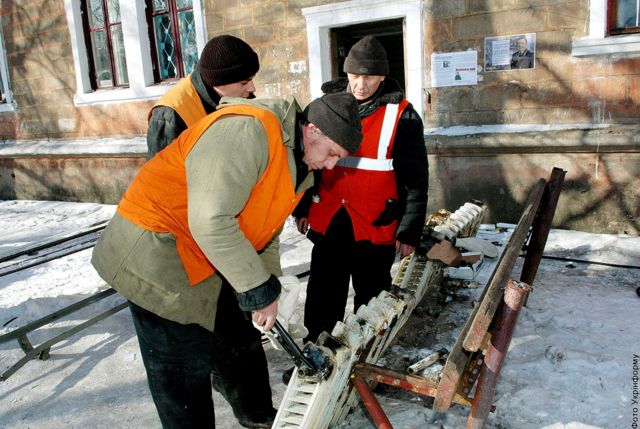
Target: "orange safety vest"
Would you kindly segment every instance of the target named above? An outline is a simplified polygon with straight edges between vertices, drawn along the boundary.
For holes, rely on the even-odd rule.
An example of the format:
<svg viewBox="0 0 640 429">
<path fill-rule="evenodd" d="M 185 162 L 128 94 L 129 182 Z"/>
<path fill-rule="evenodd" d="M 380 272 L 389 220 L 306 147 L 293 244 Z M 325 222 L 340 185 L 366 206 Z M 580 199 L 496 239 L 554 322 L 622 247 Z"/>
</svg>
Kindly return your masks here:
<svg viewBox="0 0 640 429">
<path fill-rule="evenodd" d="M 226 115 L 246 115 L 258 119 L 264 127 L 269 147 L 269 158 L 267 168 L 254 187 L 244 208 L 237 216 L 239 227 L 256 250 L 261 250 L 282 226 L 301 198 L 302 193 L 296 196 L 288 165 L 287 149 L 282 140 L 282 127 L 276 115 L 269 110 L 249 105 L 231 105 L 208 115 L 183 133 L 172 143 L 143 165 L 127 190 L 117 209 L 119 214 L 142 228 L 159 233 L 170 232 L 175 236 L 177 250 L 192 286 L 211 276 L 216 270 L 212 263 L 208 260 L 191 235 L 188 223 L 188 208 L 185 160 L 190 151 L 203 133 L 216 121 Z"/>
<path fill-rule="evenodd" d="M 207 114 L 200 97 L 191 80 L 191 74 L 181 80 L 162 96 L 150 110 L 147 115 L 147 120 L 151 120 L 151 115 L 154 108 L 160 106 L 164 106 L 169 107 L 176 111 L 188 127 L 194 124 Z"/>
<path fill-rule="evenodd" d="M 384 210 L 387 199 L 398 199 L 392 153 L 396 129 L 403 111 L 409 103 L 404 99 L 400 104 L 388 104 L 378 109 L 372 114 L 361 120 L 364 138 L 358 151 L 354 155 L 340 160 L 333 169 L 323 171 L 318 193 L 319 201 L 312 203 L 309 214 L 309 224 L 313 230 L 324 234 L 337 211 L 344 205 L 352 221 L 355 241 L 368 240 L 375 244 L 390 244 L 394 242 L 398 221 L 386 226 L 373 226 L 372 224 Z"/>
</svg>

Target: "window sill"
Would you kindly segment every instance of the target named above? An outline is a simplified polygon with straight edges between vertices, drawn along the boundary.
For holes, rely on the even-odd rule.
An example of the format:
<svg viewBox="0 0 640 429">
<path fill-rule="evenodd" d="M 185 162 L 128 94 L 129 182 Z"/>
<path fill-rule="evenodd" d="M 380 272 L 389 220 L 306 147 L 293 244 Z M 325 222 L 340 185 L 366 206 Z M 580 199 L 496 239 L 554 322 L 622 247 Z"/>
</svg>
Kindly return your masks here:
<svg viewBox="0 0 640 429">
<path fill-rule="evenodd" d="M 572 56 L 576 57 L 589 56 L 620 54 L 625 54 L 640 53 L 640 34 L 634 34 L 632 35 L 624 35 L 601 38 L 586 38 L 574 39 L 572 45 Z"/>
<path fill-rule="evenodd" d="M 1 103 L 0 106 L 0 113 L 3 112 L 15 112 L 15 108 L 13 104 L 14 103 Z"/>
<path fill-rule="evenodd" d="M 76 106 L 104 103 L 113 103 L 135 101 L 139 101 L 158 98 L 165 94 L 175 83 L 169 84 L 162 84 L 141 88 L 143 89 L 131 88 L 107 90 L 98 90 L 94 92 L 86 93 L 76 93 L 74 100 Z"/>
</svg>

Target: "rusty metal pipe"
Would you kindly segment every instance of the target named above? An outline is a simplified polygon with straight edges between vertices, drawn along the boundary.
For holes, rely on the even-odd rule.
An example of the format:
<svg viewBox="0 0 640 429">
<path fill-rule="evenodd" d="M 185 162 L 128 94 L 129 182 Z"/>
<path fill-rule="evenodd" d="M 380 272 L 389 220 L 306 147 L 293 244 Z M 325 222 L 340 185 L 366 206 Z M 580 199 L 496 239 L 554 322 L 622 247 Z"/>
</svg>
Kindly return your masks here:
<svg viewBox="0 0 640 429">
<path fill-rule="evenodd" d="M 520 280 L 532 286 L 539 266 L 550 230 L 563 184 L 566 171 L 554 166 L 540 203 L 537 217 L 534 221 L 530 240 L 528 244 L 525 258 L 520 278 Z"/>
<path fill-rule="evenodd" d="M 484 363 L 479 376 L 474 397 L 472 401 L 472 407 L 470 415 L 467 421 L 467 429 L 482 429 L 487 419 L 491 406 L 501 368 L 506 356 L 520 311 L 531 289 L 526 283 L 513 280 L 509 280 L 504 295 L 491 340 L 486 352 Z"/>
<path fill-rule="evenodd" d="M 357 390 L 377 429 L 394 429 L 390 422 L 373 393 L 365 381 L 362 380 L 357 377 L 355 377 L 350 380 Z"/>
</svg>

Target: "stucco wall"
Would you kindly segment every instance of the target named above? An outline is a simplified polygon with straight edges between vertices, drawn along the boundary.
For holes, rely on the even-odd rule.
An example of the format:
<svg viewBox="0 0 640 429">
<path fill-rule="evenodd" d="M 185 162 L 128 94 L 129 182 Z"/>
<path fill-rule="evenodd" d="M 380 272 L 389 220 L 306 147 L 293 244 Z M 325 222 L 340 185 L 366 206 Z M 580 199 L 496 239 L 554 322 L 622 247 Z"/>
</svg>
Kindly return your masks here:
<svg viewBox="0 0 640 429">
<path fill-rule="evenodd" d="M 126 157 L 90 156 L 75 156 L 77 157 L 61 156 L 0 158 L 0 199 L 7 200 L 13 199 L 94 202 L 117 204 L 139 168 L 146 160 L 146 155 L 130 155 Z"/>
<path fill-rule="evenodd" d="M 427 136 L 430 166 L 429 207 L 431 211 L 441 207 L 454 208 L 473 197 L 488 203 L 487 222 L 517 222 L 531 188 L 539 178 L 548 178 L 553 166 L 566 170 L 565 181 L 554 219 L 553 226 L 592 232 L 636 235 L 640 233 L 640 140 L 640 126 L 586 130 L 569 130 L 528 133 L 484 134 L 457 136 Z"/>
</svg>

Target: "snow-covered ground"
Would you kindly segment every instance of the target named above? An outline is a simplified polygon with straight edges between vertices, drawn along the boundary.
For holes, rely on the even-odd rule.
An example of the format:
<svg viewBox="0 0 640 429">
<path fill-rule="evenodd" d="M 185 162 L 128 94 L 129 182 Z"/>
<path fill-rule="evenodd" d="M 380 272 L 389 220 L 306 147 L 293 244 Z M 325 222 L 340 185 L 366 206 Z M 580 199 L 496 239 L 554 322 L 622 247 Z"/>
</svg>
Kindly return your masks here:
<svg viewBox="0 0 640 429">
<path fill-rule="evenodd" d="M 568 258 L 633 266 L 629 268 L 543 258 L 527 307 L 523 309 L 495 394 L 496 412 L 490 416 L 487 427 L 506 429 L 535 428 L 631 428 L 638 415 L 638 370 L 640 350 L 640 299 L 635 292 L 640 283 L 640 238 L 551 230 L 545 254 Z M 49 361 L 30 361 L 0 385 L 0 428 L 157 428 L 161 427 L 147 389 L 145 374 L 129 312 L 125 309 L 52 347 Z M 59 259 L 0 277 L 0 336 L 107 287 L 89 264 L 90 248 Z M 0 257 L 20 246 L 110 219 L 115 207 L 97 204 L 21 201 L 0 201 Z M 384 387 L 375 392 L 395 428 L 463 428 L 468 410 L 455 405 L 448 414 L 435 414 L 429 409 L 430 399 Z M 400 339 L 382 358 L 387 363 L 414 362 L 455 338 L 457 307 L 468 309 L 472 290 L 451 291 L 446 310 L 437 322 L 443 326 L 427 348 Z M 32 344 L 38 344 L 124 301 L 116 294 L 29 334 Z M 288 223 L 281 237 L 282 260 L 286 275 L 303 272 L 309 267 L 310 243 Z M 280 403 L 285 387 L 280 381 L 282 371 L 292 365 L 287 355 L 267 347 L 275 405 Z M 14 341 L 0 344 L 0 372 L 4 372 L 24 355 Z M 221 396 L 214 395 L 219 428 L 240 428 Z M 347 429 L 361 429 L 374 427 L 359 407 L 341 427 Z M 477 280 L 486 281 L 490 264 L 485 265 Z M 406 331 L 400 337 L 412 337 Z"/>
</svg>

